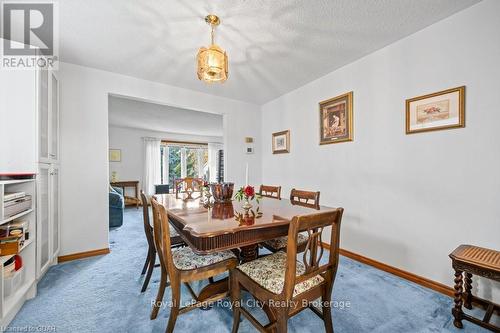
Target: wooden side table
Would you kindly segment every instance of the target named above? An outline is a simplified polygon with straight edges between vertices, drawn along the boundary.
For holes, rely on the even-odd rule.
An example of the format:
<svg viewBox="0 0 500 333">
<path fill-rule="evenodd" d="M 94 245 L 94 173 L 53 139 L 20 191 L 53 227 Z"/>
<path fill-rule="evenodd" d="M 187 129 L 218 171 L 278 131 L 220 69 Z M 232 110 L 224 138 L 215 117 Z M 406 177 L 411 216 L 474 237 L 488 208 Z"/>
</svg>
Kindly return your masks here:
<svg viewBox="0 0 500 333">
<path fill-rule="evenodd" d="M 120 181 L 116 182 L 110 182 L 111 186 L 122 188 L 124 195 L 125 205 L 135 205 L 137 209 L 141 203 L 139 196 L 138 187 L 139 181 Z M 135 197 L 126 196 L 125 193 L 125 189 L 128 188 L 133 188 L 134 190 Z"/>
<path fill-rule="evenodd" d="M 452 266 L 455 271 L 454 302 L 455 304 L 452 313 L 454 317 L 454 324 L 458 329 L 463 327 L 462 320 L 467 320 L 495 332 L 500 332 L 500 328 L 489 323 L 494 311 L 500 311 L 500 305 L 477 297 L 472 295 L 472 275 L 476 275 L 497 281 L 500 281 L 500 252 L 493 250 L 470 245 L 461 245 L 449 255 L 452 260 Z M 462 310 L 462 305 L 468 309 L 472 309 L 473 302 L 486 307 L 485 317 L 481 320 L 464 313 Z M 465 281 L 463 275 L 465 272 Z M 463 289 L 464 285 L 465 291 Z"/>
</svg>

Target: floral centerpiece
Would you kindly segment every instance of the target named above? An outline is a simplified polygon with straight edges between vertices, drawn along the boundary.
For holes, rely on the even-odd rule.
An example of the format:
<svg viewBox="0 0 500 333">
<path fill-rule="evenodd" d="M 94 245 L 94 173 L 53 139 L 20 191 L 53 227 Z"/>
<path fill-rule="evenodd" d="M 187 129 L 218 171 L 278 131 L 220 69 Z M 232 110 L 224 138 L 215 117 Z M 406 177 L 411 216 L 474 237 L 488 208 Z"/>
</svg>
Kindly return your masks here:
<svg viewBox="0 0 500 333">
<path fill-rule="evenodd" d="M 258 204 L 261 198 L 261 196 L 260 195 L 255 193 L 255 190 L 253 186 L 252 186 L 246 185 L 248 186 L 242 187 L 236 192 L 234 198 L 238 201 L 246 200 L 243 206 L 242 205 L 243 209 L 248 210 L 252 207 L 252 203 L 251 205 L 250 201 L 255 199 Z"/>
</svg>

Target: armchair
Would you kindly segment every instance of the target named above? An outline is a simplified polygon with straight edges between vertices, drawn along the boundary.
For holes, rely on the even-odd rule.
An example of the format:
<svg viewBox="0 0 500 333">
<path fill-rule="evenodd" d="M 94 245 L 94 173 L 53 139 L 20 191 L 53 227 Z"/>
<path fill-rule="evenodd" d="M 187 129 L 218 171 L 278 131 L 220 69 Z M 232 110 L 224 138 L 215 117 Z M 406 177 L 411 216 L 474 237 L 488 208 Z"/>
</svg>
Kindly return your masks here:
<svg viewBox="0 0 500 333">
<path fill-rule="evenodd" d="M 124 201 L 123 190 L 120 188 L 110 187 L 109 194 L 109 227 L 120 227 L 123 223 Z"/>
</svg>

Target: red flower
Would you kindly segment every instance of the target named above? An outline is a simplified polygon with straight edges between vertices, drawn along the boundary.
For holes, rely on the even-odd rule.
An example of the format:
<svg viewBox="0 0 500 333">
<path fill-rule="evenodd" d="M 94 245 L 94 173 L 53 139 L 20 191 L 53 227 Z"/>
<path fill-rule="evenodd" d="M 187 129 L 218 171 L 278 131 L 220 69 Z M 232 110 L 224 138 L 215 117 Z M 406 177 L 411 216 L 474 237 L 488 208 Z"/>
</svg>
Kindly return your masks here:
<svg viewBox="0 0 500 333">
<path fill-rule="evenodd" d="M 256 194 L 255 193 L 254 187 L 250 186 L 246 186 L 243 191 L 246 197 L 252 197 Z"/>
</svg>

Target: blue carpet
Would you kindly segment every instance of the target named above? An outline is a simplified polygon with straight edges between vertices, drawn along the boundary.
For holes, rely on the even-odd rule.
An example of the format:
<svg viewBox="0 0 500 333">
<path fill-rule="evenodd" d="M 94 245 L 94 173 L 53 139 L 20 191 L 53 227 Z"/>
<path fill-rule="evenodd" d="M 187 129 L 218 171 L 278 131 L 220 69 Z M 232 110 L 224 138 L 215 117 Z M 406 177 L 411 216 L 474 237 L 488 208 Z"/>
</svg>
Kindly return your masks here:
<svg viewBox="0 0 500 333">
<path fill-rule="evenodd" d="M 149 318 L 151 303 L 155 298 L 159 280 L 159 269 L 155 270 L 149 288 L 141 295 L 140 290 L 143 280 L 140 275 L 147 249 L 142 224 L 142 212 L 133 208 L 126 210 L 124 225 L 110 232 L 111 253 L 108 255 L 65 263 L 52 267 L 38 285 L 38 296 L 26 303 L 11 324 L 10 328 L 43 325 L 55 327 L 57 332 L 164 332 L 169 314 L 169 308 L 162 308 L 157 319 L 152 322 Z M 333 324 L 336 332 L 484 332 L 480 327 L 464 321 L 464 330 L 454 328 L 451 313 L 452 299 L 397 277 L 341 256 L 333 297 L 339 303 L 333 310 Z M 178 317 L 175 332 L 203 332 L 208 330 L 212 333 L 230 332 L 232 321 L 231 309 L 221 303 L 210 310 L 194 310 Z M 305 310 L 288 322 L 289 332 L 324 332 L 323 322 L 309 310 Z M 247 320 L 243 320 L 240 326 L 240 332 L 256 332 Z M 187 290 L 183 287 L 183 303 L 191 300 Z M 263 312 L 259 309 L 251 310 L 265 322 Z M 171 300 L 170 288 L 166 289 L 164 301 Z M 193 288 L 199 291 L 201 283 Z"/>
</svg>

